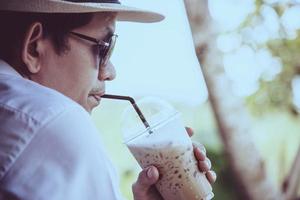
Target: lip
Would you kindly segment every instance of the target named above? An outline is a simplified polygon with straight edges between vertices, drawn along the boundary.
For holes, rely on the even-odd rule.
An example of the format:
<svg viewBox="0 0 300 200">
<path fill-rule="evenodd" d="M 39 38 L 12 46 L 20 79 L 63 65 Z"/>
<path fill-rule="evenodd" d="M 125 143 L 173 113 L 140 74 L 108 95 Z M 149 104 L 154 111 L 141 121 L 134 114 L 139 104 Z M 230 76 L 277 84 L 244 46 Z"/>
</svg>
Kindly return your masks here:
<svg viewBox="0 0 300 200">
<path fill-rule="evenodd" d="M 92 96 L 98 101 L 102 100 L 101 99 L 101 96 L 104 94 L 93 94 L 90 96 Z"/>
<path fill-rule="evenodd" d="M 101 96 L 102 96 L 106 93 L 104 92 L 96 92 L 94 93 L 90 93 L 88 96 L 94 97 L 97 101 L 100 101 L 101 100 Z"/>
</svg>

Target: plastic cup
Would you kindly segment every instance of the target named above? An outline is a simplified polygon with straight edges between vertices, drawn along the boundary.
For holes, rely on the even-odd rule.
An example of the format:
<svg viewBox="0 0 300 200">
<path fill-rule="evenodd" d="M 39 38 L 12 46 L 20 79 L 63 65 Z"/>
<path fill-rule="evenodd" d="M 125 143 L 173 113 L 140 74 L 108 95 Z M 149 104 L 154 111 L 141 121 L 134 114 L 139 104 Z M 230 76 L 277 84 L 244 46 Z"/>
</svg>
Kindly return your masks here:
<svg viewBox="0 0 300 200">
<path fill-rule="evenodd" d="M 161 100 L 154 98 L 147 98 L 137 103 L 149 123 L 150 128 L 146 129 L 140 121 L 134 110 L 130 107 L 124 112 L 123 119 L 123 138 L 125 143 L 141 167 L 144 168 L 153 165 L 157 167 L 160 174 L 160 179 L 155 185 L 165 200 L 209 200 L 213 198 L 212 188 L 205 175 L 199 171 L 193 151 L 193 147 L 192 142 L 186 131 L 179 114 L 176 110 L 167 103 Z"/>
</svg>

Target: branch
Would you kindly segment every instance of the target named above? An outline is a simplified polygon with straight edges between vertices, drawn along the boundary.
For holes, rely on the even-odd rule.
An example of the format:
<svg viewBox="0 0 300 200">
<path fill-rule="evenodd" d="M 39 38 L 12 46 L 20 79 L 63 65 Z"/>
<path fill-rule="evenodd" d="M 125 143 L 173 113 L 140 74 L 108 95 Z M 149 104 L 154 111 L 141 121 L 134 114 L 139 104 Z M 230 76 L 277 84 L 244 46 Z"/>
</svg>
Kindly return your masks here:
<svg viewBox="0 0 300 200">
<path fill-rule="evenodd" d="M 285 199 L 288 200 L 292 200 L 297 199 L 297 193 L 299 189 L 300 185 L 300 146 L 294 162 L 291 168 L 290 172 L 288 176 L 284 182 L 283 187 L 283 191 L 285 195 Z"/>
</svg>

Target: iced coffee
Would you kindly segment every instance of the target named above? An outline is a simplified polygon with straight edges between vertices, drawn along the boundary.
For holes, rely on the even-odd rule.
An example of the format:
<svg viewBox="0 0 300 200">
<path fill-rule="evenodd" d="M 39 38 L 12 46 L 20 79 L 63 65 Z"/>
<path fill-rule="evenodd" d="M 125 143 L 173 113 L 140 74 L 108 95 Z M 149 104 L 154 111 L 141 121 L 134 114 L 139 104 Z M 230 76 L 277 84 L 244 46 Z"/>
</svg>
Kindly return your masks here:
<svg viewBox="0 0 300 200">
<path fill-rule="evenodd" d="M 192 145 L 175 145 L 171 142 L 164 145 L 160 144 L 159 146 L 155 145 L 149 147 L 137 146 L 133 145 L 128 147 L 140 165 L 144 168 L 150 165 L 155 165 L 158 169 L 160 173 L 160 178 L 156 185 L 157 188 L 165 200 L 192 200 L 211 199 L 214 194 L 211 193 L 212 189 L 210 185 L 206 179 L 204 174 L 200 173 L 197 166 L 197 162 L 194 156 L 193 149 Z"/>
</svg>

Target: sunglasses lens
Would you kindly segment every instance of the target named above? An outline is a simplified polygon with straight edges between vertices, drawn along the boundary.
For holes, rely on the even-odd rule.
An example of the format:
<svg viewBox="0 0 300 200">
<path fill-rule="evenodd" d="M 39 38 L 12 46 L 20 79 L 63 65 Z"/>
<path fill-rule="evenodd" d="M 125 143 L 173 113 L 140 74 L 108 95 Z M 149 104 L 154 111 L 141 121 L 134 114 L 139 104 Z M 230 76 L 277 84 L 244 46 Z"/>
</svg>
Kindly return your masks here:
<svg viewBox="0 0 300 200">
<path fill-rule="evenodd" d="M 105 47 L 102 46 L 103 49 L 101 53 L 101 57 L 99 58 L 101 58 L 100 63 L 101 61 L 101 66 L 105 66 L 108 62 L 112 54 L 113 50 L 115 46 L 117 35 L 113 35 L 109 41 L 109 46 L 105 46 Z"/>
<path fill-rule="evenodd" d="M 70 32 L 70 34 L 74 35 L 82 39 L 87 40 L 91 42 L 96 43 L 95 48 L 93 48 L 94 52 L 98 55 L 99 62 L 99 66 L 105 66 L 108 62 L 110 58 L 112 53 L 115 46 L 116 40 L 118 36 L 116 35 L 112 35 L 108 42 L 105 42 L 105 44 L 99 43 L 99 41 L 97 39 L 90 37 L 89 36 L 74 32 Z M 104 42 L 103 40 L 102 42 Z"/>
</svg>

